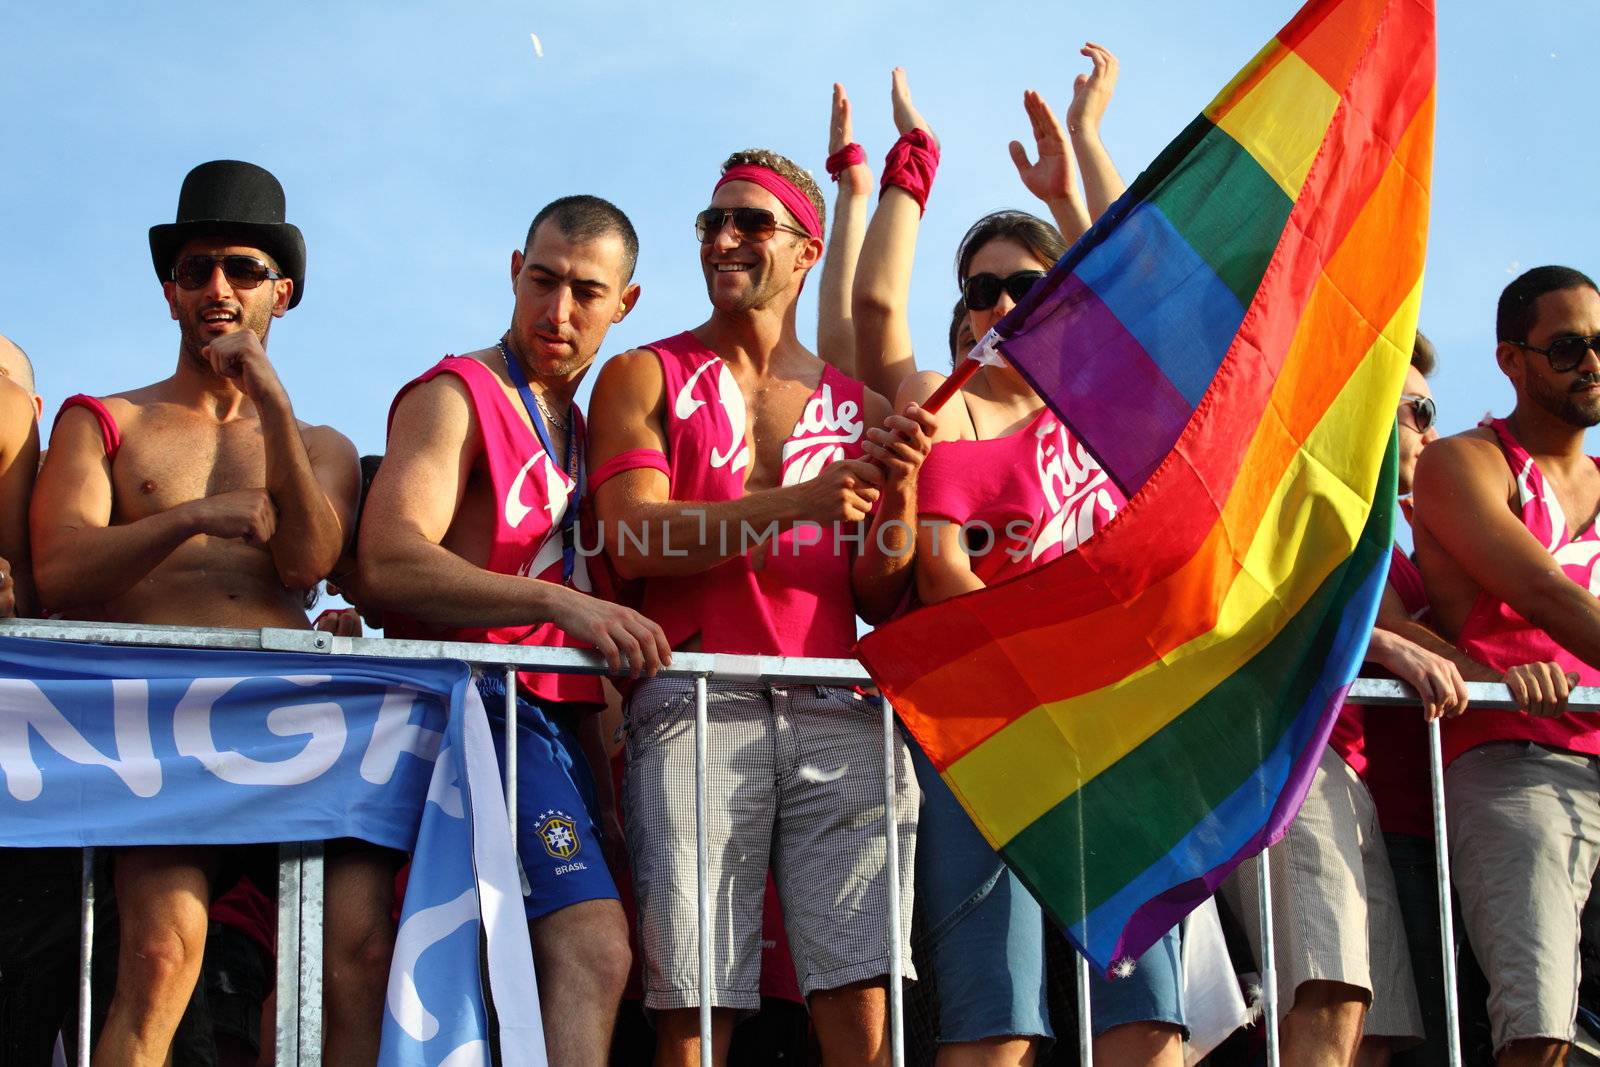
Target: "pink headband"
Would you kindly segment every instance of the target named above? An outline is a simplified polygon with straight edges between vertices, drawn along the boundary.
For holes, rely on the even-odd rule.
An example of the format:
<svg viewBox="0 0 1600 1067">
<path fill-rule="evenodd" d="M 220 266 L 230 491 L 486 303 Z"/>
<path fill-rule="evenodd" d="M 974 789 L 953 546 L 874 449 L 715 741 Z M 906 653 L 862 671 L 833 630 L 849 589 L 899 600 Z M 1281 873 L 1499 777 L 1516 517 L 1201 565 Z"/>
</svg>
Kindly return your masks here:
<svg viewBox="0 0 1600 1067">
<path fill-rule="evenodd" d="M 770 169 L 752 164 L 738 164 L 725 171 L 715 185 L 714 190 L 734 181 L 746 181 L 758 185 L 774 195 L 795 218 L 811 237 L 821 239 L 821 225 L 817 210 L 811 201 L 798 187 Z"/>
</svg>

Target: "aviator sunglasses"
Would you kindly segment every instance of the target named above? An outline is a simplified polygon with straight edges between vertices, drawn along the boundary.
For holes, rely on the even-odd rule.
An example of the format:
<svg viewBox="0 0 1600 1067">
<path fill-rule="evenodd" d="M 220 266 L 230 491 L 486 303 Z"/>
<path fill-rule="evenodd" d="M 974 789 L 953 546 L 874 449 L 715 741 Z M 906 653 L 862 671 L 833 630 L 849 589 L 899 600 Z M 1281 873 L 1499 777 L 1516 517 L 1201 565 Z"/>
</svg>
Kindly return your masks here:
<svg viewBox="0 0 1600 1067">
<path fill-rule="evenodd" d="M 1508 342 L 1514 345 L 1540 353 L 1546 357 L 1553 372 L 1567 373 L 1577 369 L 1591 349 L 1600 355 L 1600 334 L 1587 336 L 1577 335 L 1559 337 L 1543 348 L 1520 341 Z"/>
<path fill-rule="evenodd" d="M 217 256 L 196 254 L 184 257 L 175 264 L 171 272 L 171 279 L 183 290 L 197 290 L 209 282 L 218 264 L 222 267 L 225 277 L 232 287 L 244 289 L 254 288 L 264 281 L 282 279 L 283 275 L 256 257 L 239 254 Z"/>
<path fill-rule="evenodd" d="M 727 208 L 713 208 L 705 209 L 696 215 L 694 224 L 696 237 L 702 244 L 712 240 L 721 232 L 727 220 L 731 217 L 735 231 L 743 240 L 753 243 L 758 243 L 770 239 L 778 229 L 804 237 L 810 237 L 804 231 L 778 222 L 774 213 L 765 209 L 749 207 Z"/>
<path fill-rule="evenodd" d="M 1434 398 L 1410 394 L 1403 394 L 1400 398 L 1400 404 L 1411 407 L 1415 429 L 1419 433 L 1425 433 L 1435 424 L 1437 413 Z"/>
<path fill-rule="evenodd" d="M 991 273 L 981 273 L 970 276 L 963 285 L 963 299 L 968 310 L 981 311 L 995 307 L 1003 292 L 1009 295 L 1014 303 L 1020 303 L 1038 281 L 1045 276 L 1045 272 L 1037 270 L 1022 270 L 1003 278 Z"/>
</svg>

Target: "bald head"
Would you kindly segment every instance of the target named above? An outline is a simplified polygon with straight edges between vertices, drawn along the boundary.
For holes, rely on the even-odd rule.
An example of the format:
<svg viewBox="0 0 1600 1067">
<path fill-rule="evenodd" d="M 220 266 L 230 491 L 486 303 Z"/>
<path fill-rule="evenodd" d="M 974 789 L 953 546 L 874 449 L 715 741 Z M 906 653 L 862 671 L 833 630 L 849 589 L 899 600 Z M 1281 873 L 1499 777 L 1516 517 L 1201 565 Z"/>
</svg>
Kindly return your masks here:
<svg viewBox="0 0 1600 1067">
<path fill-rule="evenodd" d="M 33 366 L 29 358 L 21 348 L 3 335 L 0 335 L 0 373 L 10 378 L 32 394 L 36 393 L 35 378 Z"/>
</svg>

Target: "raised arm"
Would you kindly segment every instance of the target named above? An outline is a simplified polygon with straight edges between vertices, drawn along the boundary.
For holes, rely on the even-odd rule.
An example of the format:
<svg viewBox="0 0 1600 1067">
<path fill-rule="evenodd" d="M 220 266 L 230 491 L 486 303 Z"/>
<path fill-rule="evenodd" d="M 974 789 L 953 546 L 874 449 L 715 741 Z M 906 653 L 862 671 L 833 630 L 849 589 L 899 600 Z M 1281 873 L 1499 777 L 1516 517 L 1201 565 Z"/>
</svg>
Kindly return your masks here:
<svg viewBox="0 0 1600 1067">
<path fill-rule="evenodd" d="M 1037 161 L 1030 161 L 1026 150 L 1020 141 L 1010 141 L 1010 153 L 1024 186 L 1046 205 L 1058 229 L 1070 245 L 1089 229 L 1090 217 L 1076 184 L 1072 154 L 1068 151 L 1066 133 L 1061 123 L 1041 94 L 1030 90 L 1024 93 L 1024 106 L 1032 128 Z"/>
<path fill-rule="evenodd" d="M 909 322 L 909 301 L 912 270 L 922 210 L 914 197 L 903 188 L 891 186 L 884 189 L 866 232 L 852 295 L 854 315 L 856 364 L 859 376 L 871 390 L 886 396 L 895 396 L 902 381 L 916 372 Z M 913 104 L 904 71 L 896 67 L 892 77 L 892 99 L 895 124 L 901 135 L 914 128 L 932 132 Z"/>
<path fill-rule="evenodd" d="M 266 472 L 266 489 L 276 510 L 276 529 L 267 544 L 281 581 L 291 589 L 309 589 L 332 571 L 351 534 L 360 486 L 359 460 L 351 442 L 330 427 L 301 427 L 285 390 L 254 331 L 236 330 L 213 340 L 202 351 L 219 375 L 233 379 L 254 403 L 262 426 Z"/>
<path fill-rule="evenodd" d="M 7 380 L 0 383 L 0 615 L 29 616 L 36 610 L 28 529 L 28 511 L 38 465 L 39 449 L 38 429 L 32 397 L 23 389 Z M 10 611 L 4 603 L 6 586 L 10 593 Z"/>
<path fill-rule="evenodd" d="M 1117 58 L 1108 49 L 1088 41 L 1080 52 L 1092 61 L 1091 73 L 1078 75 L 1074 83 L 1074 96 L 1067 115 L 1073 149 L 1082 172 L 1090 220 L 1097 220 L 1125 191 L 1126 187 L 1101 139 L 1100 130 L 1103 117 L 1113 95 L 1119 67 Z"/>
<path fill-rule="evenodd" d="M 754 491 L 732 501 L 703 502 L 672 500 L 668 475 L 652 466 L 635 466 L 595 484 L 595 503 L 604 545 L 618 573 L 625 579 L 697 574 L 755 548 L 754 537 L 774 524 L 781 528 L 807 520 L 831 529 L 832 521 L 852 522 L 864 519 L 877 499 L 882 476 L 869 462 L 846 459 L 826 466 L 815 478 L 796 485 Z M 641 452 L 666 456 L 663 379 L 658 360 L 648 351 L 634 351 L 612 358 L 602 369 L 594 390 L 589 421 L 591 470 L 597 473 L 618 456 Z"/>
<path fill-rule="evenodd" d="M 1415 522 L 1480 589 L 1506 604 L 1585 663 L 1600 666 L 1600 600 L 1566 576 L 1547 551 L 1508 508 L 1509 472 L 1496 444 L 1480 436 L 1466 434 L 1440 440 L 1428 446 L 1419 458 L 1414 481 Z"/>
<path fill-rule="evenodd" d="M 852 321 L 852 290 L 867 224 L 867 210 L 872 184 L 872 174 L 864 159 L 831 172 L 838 186 L 827 252 L 823 263 L 818 300 L 817 352 L 820 356 L 848 376 L 857 377 L 854 333 Z M 830 160 L 853 143 L 851 109 L 843 85 L 834 86 L 828 151 Z"/>
<path fill-rule="evenodd" d="M 443 374 L 413 387 L 398 403 L 391 424 L 388 448 L 368 496 L 360 530 L 357 563 L 365 599 L 378 609 L 445 626 L 464 627 L 523 626 L 549 622 L 598 648 L 615 671 L 625 656 L 633 673 L 653 671 L 671 655 L 660 629 L 635 612 L 558 584 L 533 577 L 495 573 L 476 566 L 442 545 L 459 508 L 478 449 L 479 437 L 466 387 L 455 375 Z"/>
</svg>

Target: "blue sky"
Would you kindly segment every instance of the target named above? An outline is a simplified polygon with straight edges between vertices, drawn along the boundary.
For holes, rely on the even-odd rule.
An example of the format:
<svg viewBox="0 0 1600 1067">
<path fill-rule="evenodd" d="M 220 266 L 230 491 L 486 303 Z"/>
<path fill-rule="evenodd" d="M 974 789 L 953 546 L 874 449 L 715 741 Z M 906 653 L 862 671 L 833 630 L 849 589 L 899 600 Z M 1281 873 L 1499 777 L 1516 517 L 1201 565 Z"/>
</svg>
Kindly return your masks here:
<svg viewBox="0 0 1600 1067">
<path fill-rule="evenodd" d="M 443 354 L 490 344 L 509 320 L 508 258 L 534 212 L 554 196 L 587 191 L 613 199 L 640 230 L 642 304 L 611 336 L 602 357 L 697 324 L 707 312 L 691 225 L 723 157 L 736 147 L 771 146 L 822 173 L 831 82 L 844 81 L 856 105 L 857 135 L 876 164 L 894 137 L 888 109 L 888 69 L 907 66 L 919 104 L 943 140 L 944 159 L 919 250 L 912 323 L 924 366 L 941 365 L 955 242 L 974 217 L 999 206 L 1030 206 L 1005 152 L 1008 140 L 1027 135 L 1021 92 L 1033 87 L 1064 109 L 1085 37 L 1108 45 L 1122 57 L 1122 79 L 1105 128 L 1110 150 L 1130 180 L 1294 11 L 1294 0 L 1150 0 L 1097 7 L 1069 1 L 993 8 L 942 2 L 755 4 L 320 3 L 222 7 L 177 0 L 155 5 L 9 4 L 0 41 L 3 241 L 0 252 L 0 328 L 33 355 L 49 415 L 70 392 L 112 393 L 167 376 L 178 342 L 148 259 L 146 228 L 173 217 L 180 179 L 195 162 L 231 156 L 263 164 L 280 176 L 310 251 L 305 301 L 274 327 L 269 350 L 303 419 L 337 425 L 365 452 L 382 450 L 386 408 L 398 387 Z M 1600 39 L 1600 4 L 1570 0 L 1446 0 L 1440 22 L 1440 99 L 1432 235 L 1422 321 L 1443 354 L 1436 386 L 1447 433 L 1509 406 L 1510 392 L 1492 362 L 1493 301 L 1517 270 L 1550 261 L 1599 272 L 1593 63 L 1580 50 Z M 802 335 L 814 329 L 814 304 L 802 308 Z"/>
</svg>

